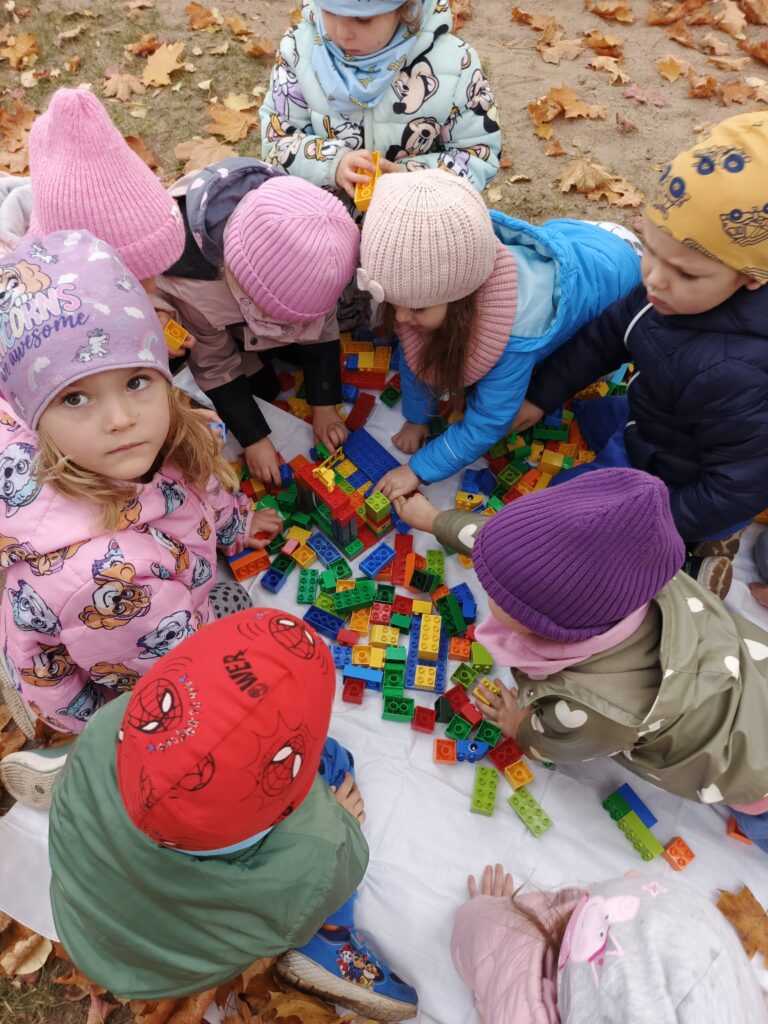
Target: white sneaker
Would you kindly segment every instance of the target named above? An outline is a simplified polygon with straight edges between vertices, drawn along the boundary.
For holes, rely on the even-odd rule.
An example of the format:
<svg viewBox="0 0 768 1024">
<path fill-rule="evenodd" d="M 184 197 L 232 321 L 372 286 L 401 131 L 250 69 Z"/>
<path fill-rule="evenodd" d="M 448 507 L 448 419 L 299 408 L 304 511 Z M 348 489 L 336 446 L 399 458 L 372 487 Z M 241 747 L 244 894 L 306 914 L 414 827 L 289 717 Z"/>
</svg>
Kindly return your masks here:
<svg viewBox="0 0 768 1024">
<path fill-rule="evenodd" d="M 52 791 L 56 779 L 66 763 L 67 756 L 73 748 L 73 743 L 52 748 L 23 750 L 6 756 L 0 763 L 0 780 L 10 795 L 17 801 L 33 808 L 44 810 L 50 808 Z"/>
</svg>

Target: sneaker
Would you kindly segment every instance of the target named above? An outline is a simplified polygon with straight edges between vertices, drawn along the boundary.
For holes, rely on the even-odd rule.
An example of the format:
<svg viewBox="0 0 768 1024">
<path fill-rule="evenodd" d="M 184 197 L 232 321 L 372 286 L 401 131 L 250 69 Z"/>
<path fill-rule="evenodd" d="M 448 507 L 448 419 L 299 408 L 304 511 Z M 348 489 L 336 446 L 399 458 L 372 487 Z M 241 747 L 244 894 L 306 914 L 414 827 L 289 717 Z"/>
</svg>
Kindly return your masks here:
<svg viewBox="0 0 768 1024">
<path fill-rule="evenodd" d="M 0 703 L 5 703 L 13 718 L 16 725 L 29 740 L 35 737 L 35 721 L 21 695 L 12 682 L 2 655 L 0 653 Z"/>
<path fill-rule="evenodd" d="M 417 1015 L 418 1007 L 417 993 L 370 951 L 362 934 L 355 930 L 321 928 L 306 945 L 299 949 L 289 951 L 281 956 L 276 965 L 277 973 L 286 981 L 298 989 L 382 1022 L 409 1020 Z"/>
<path fill-rule="evenodd" d="M 740 546 L 740 542 L 744 529 L 742 529 L 728 536 L 715 540 L 701 542 L 692 548 L 692 555 L 699 558 L 704 558 L 712 556 L 725 556 L 732 560 L 738 552 Z"/>
<path fill-rule="evenodd" d="M 51 748 L 41 748 L 22 751 L 8 755 L 0 761 L 0 780 L 8 792 L 16 801 L 37 809 L 46 810 L 50 808 L 53 785 L 66 762 L 67 757 L 72 748 L 72 743 Z"/>
<path fill-rule="evenodd" d="M 724 556 L 699 557 L 691 555 L 686 560 L 683 566 L 683 570 L 708 590 L 723 600 L 728 593 L 733 579 L 733 565 L 730 559 Z"/>
</svg>

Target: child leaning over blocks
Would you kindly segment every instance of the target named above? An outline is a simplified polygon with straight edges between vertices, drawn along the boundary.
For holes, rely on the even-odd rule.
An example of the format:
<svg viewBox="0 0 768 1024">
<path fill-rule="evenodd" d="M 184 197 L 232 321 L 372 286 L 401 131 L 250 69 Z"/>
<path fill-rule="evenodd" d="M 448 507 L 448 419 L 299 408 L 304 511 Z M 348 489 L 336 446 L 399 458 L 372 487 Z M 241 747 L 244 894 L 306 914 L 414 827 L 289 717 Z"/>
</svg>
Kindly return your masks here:
<svg viewBox="0 0 768 1024">
<path fill-rule="evenodd" d="M 512 668 L 517 691 L 490 695 L 488 715 L 533 758 L 571 763 L 608 755 L 644 779 L 674 794 L 707 804 L 730 803 L 744 832 L 768 851 L 768 750 L 764 738 L 768 715 L 768 634 L 751 622 L 728 611 L 720 601 L 680 570 L 686 552 L 671 516 L 667 488 L 655 477 L 630 469 L 604 469 L 553 488 L 524 495 L 489 519 L 475 513 L 436 510 L 421 494 L 394 502 L 397 512 L 408 524 L 433 533 L 442 544 L 471 556 L 492 613 L 475 631 L 498 664 Z"/>
</svg>

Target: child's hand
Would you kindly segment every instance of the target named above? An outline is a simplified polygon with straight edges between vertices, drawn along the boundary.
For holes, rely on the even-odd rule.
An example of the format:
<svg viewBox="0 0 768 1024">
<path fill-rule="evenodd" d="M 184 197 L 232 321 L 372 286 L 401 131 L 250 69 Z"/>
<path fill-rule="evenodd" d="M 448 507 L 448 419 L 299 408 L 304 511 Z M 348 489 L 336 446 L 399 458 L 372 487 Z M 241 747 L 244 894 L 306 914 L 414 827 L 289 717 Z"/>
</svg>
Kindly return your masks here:
<svg viewBox="0 0 768 1024">
<path fill-rule="evenodd" d="M 526 399 L 524 399 L 516 416 L 510 425 L 510 432 L 514 431 L 519 432 L 524 431 L 538 422 L 544 415 L 544 410 Z"/>
<path fill-rule="evenodd" d="M 267 484 L 281 485 L 278 456 L 273 444 L 269 438 L 263 438 L 244 449 L 243 455 L 251 475 Z"/>
<path fill-rule="evenodd" d="M 338 803 L 346 810 L 356 818 L 361 825 L 365 820 L 364 803 L 358 787 L 351 774 L 345 773 L 344 779 L 338 787 L 330 787 L 335 796 Z"/>
<path fill-rule="evenodd" d="M 399 497 L 410 494 L 420 486 L 420 480 L 408 465 L 401 465 L 385 474 L 377 483 L 374 488 L 375 491 L 380 491 L 392 501 Z"/>
<path fill-rule="evenodd" d="M 394 499 L 394 503 L 396 514 L 409 525 L 424 532 L 433 533 L 434 520 L 438 513 L 438 509 L 420 492 L 406 497 L 398 497 Z"/>
<path fill-rule="evenodd" d="M 189 333 L 179 348 L 174 349 L 167 345 L 167 351 L 170 358 L 178 358 L 183 350 L 191 349 L 196 342 L 195 336 Z M 172 318 L 171 314 L 165 310 L 155 310 L 157 316 L 163 329 Z"/>
<path fill-rule="evenodd" d="M 427 424 L 415 424 L 407 422 L 404 425 L 391 439 L 394 445 L 400 450 L 406 454 L 412 454 L 419 450 L 425 439 L 429 434 L 429 428 Z"/>
<path fill-rule="evenodd" d="M 349 435 L 349 431 L 341 420 L 335 406 L 312 406 L 314 438 L 315 442 L 321 441 L 329 451 L 333 452 L 346 441 Z"/>
<path fill-rule="evenodd" d="M 497 863 L 494 867 L 487 865 L 484 869 L 481 882 L 480 894 L 508 898 L 513 895 L 514 889 L 513 876 L 509 873 L 505 873 L 503 866 Z M 471 874 L 468 878 L 468 889 L 470 898 L 475 898 L 478 894 L 477 881 Z"/>
<path fill-rule="evenodd" d="M 283 519 L 277 511 L 271 508 L 264 508 L 255 511 L 251 519 L 250 532 L 246 542 L 247 546 L 254 549 L 261 549 L 268 545 L 271 541 L 283 528 Z M 260 534 L 267 534 L 267 536 L 260 536 Z"/>
<path fill-rule="evenodd" d="M 500 687 L 500 694 L 493 694 L 479 683 L 478 688 L 489 701 L 489 705 L 479 704 L 477 705 L 487 718 L 499 726 L 505 736 L 515 738 L 522 722 L 529 716 L 530 712 L 529 708 L 521 709 L 517 705 L 514 694 L 496 677 L 494 683 Z"/>
<path fill-rule="evenodd" d="M 366 184 L 375 172 L 375 166 L 370 151 L 365 149 L 354 151 L 349 151 L 342 156 L 336 168 L 335 181 L 337 187 L 344 190 L 353 199 L 354 197 L 356 183 Z"/>
<path fill-rule="evenodd" d="M 382 173 L 389 173 L 406 172 L 407 168 L 402 164 L 388 160 L 382 157 L 379 162 L 379 166 Z"/>
</svg>

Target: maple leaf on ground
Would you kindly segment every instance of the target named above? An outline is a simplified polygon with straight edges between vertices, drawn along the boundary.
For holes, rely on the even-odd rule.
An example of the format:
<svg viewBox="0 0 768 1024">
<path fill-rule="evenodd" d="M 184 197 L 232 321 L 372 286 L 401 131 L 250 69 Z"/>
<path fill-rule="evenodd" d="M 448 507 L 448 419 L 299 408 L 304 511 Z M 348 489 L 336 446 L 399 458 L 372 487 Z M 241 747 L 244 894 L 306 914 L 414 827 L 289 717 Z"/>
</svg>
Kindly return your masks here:
<svg viewBox="0 0 768 1024">
<path fill-rule="evenodd" d="M 471 5 L 471 0 L 452 0 L 451 5 L 453 12 L 453 17 L 452 32 L 458 32 L 462 28 L 464 24 L 472 18 Z"/>
<path fill-rule="evenodd" d="M 196 136 L 191 139 L 177 145 L 174 150 L 174 155 L 178 158 L 186 161 L 184 169 L 185 174 L 230 157 L 238 155 L 237 151 L 230 147 L 221 144 L 213 138 L 204 138 Z"/>
<path fill-rule="evenodd" d="M 748 85 L 754 89 L 754 100 L 759 102 L 768 103 L 768 82 L 760 77 L 747 77 L 745 80 Z"/>
<path fill-rule="evenodd" d="M 688 31 L 682 21 L 678 21 L 669 26 L 666 31 L 669 38 L 683 46 L 690 49 L 698 49 L 697 43 Z"/>
<path fill-rule="evenodd" d="M 245 94 L 239 94 L 229 93 L 226 98 L 222 101 L 223 105 L 233 111 L 243 111 L 251 109 L 258 104 L 252 100 Z"/>
<path fill-rule="evenodd" d="M 47 959 L 53 949 L 52 943 L 17 921 L 12 921 L 10 927 L 2 931 L 2 954 L 0 954 L 0 974 L 9 977 L 18 974 L 28 974 L 38 970 Z"/>
<path fill-rule="evenodd" d="M 751 960 L 758 951 L 762 954 L 765 966 L 768 967 L 768 916 L 749 888 L 744 885 L 736 894 L 721 889 L 717 907 L 731 923 L 737 933 L 748 958 Z"/>
<path fill-rule="evenodd" d="M 752 44 L 747 40 L 738 41 L 738 46 L 751 57 L 764 63 L 768 63 L 768 41 L 763 41 Z"/>
<path fill-rule="evenodd" d="M 735 57 L 725 57 L 709 56 L 707 62 L 720 70 L 728 72 L 734 72 L 743 70 L 750 63 L 750 57 L 739 58 Z"/>
<path fill-rule="evenodd" d="M 629 77 L 619 68 L 617 58 L 596 56 L 588 61 L 588 67 L 598 71 L 607 71 L 611 76 L 611 84 L 625 84 L 629 81 Z"/>
<path fill-rule="evenodd" d="M 561 40 L 548 44 L 542 39 L 537 43 L 536 48 L 544 61 L 555 65 L 559 64 L 561 60 L 574 60 L 583 52 L 584 46 L 581 39 Z"/>
<path fill-rule="evenodd" d="M 697 75 L 692 70 L 687 76 L 689 84 L 689 93 L 693 98 L 704 99 L 710 98 L 716 94 L 718 86 L 718 80 L 712 76 L 702 75 Z"/>
<path fill-rule="evenodd" d="M 219 103 L 209 103 L 207 107 L 207 113 L 213 120 L 205 126 L 205 130 L 212 134 L 219 135 L 229 142 L 235 142 L 244 139 L 252 127 L 258 123 L 258 118 L 246 111 L 236 110 Z"/>
<path fill-rule="evenodd" d="M 552 139 L 544 148 L 544 154 L 549 157 L 557 157 L 567 155 L 567 152 L 560 141 L 556 139 Z"/>
<path fill-rule="evenodd" d="M 742 36 L 746 21 L 745 15 L 734 0 L 721 0 L 723 7 L 722 11 L 716 17 L 716 24 L 722 30 L 733 36 L 737 37 Z"/>
<path fill-rule="evenodd" d="M 221 16 L 196 2 L 189 2 L 184 10 L 188 17 L 191 30 L 205 30 L 212 27 L 216 30 L 222 21 Z"/>
<path fill-rule="evenodd" d="M 161 44 L 155 35 L 151 34 L 145 34 L 136 42 L 127 47 L 128 52 L 136 56 L 143 57 L 147 57 L 156 52 L 159 48 Z"/>
<path fill-rule="evenodd" d="M 184 43 L 162 44 L 148 59 L 142 75 L 142 83 L 146 86 L 156 86 L 171 85 L 170 75 L 174 72 L 184 68 L 184 64 L 178 60 L 185 46 Z"/>
<path fill-rule="evenodd" d="M 225 23 L 235 37 L 249 36 L 253 33 L 248 27 L 245 21 L 238 15 L 225 18 Z"/>
<path fill-rule="evenodd" d="M 254 42 L 244 47 L 244 51 L 248 56 L 252 56 L 256 58 L 262 58 L 267 57 L 271 59 L 275 53 L 277 45 L 266 37 L 262 37 Z"/>
<path fill-rule="evenodd" d="M 153 170 L 158 169 L 161 165 L 160 159 L 145 143 L 140 137 L 128 135 L 123 137 L 133 152 L 137 154 L 144 163 Z"/>
<path fill-rule="evenodd" d="M 634 21 L 634 17 L 630 5 L 624 2 L 616 2 L 616 0 L 585 0 L 585 8 L 589 11 L 606 20 L 615 20 L 621 23 L 630 24 Z"/>
<path fill-rule="evenodd" d="M 115 98 L 121 101 L 126 101 L 134 94 L 142 94 L 146 91 L 144 85 L 134 76 L 129 74 L 117 72 L 110 72 L 105 80 L 103 87 L 103 92 L 106 97 L 111 98 Z"/>
<path fill-rule="evenodd" d="M 753 99 L 755 94 L 755 89 L 742 80 L 737 82 L 725 83 L 721 84 L 721 97 L 724 105 L 729 106 L 734 103 L 743 104 Z"/>
<path fill-rule="evenodd" d="M 564 34 L 564 28 L 559 24 L 554 16 L 549 15 L 531 14 L 516 7 L 512 10 L 511 20 L 517 22 L 527 25 L 536 31 L 545 33 L 556 29 L 560 30 L 561 35 Z"/>
<path fill-rule="evenodd" d="M 623 134 L 630 134 L 638 131 L 637 125 L 625 118 L 617 112 L 616 115 L 616 127 L 619 132 Z"/>
<path fill-rule="evenodd" d="M 753 24 L 768 25 L 768 0 L 740 0 L 739 5 L 745 15 L 748 22 Z"/>
<path fill-rule="evenodd" d="M 592 30 L 585 34 L 583 38 L 586 46 L 592 49 L 600 56 L 610 56 L 618 59 L 623 58 L 623 51 L 622 49 L 623 41 L 620 37 L 612 35 L 607 35 L 598 30 Z"/>
<path fill-rule="evenodd" d="M 668 55 L 657 59 L 656 63 L 660 76 L 673 84 L 681 75 L 686 75 L 692 70 L 690 64 L 686 61 L 681 61 L 671 55 Z"/>
<path fill-rule="evenodd" d="M 559 177 L 561 192 L 566 193 L 574 190 L 592 200 L 606 199 L 610 204 L 621 207 L 637 207 L 642 203 L 643 197 L 642 193 L 623 178 L 613 175 L 602 166 L 582 156 L 570 162 Z"/>
<path fill-rule="evenodd" d="M 0 49 L 0 58 L 8 60 L 12 69 L 19 69 L 35 63 L 38 55 L 38 42 L 35 36 L 28 33 L 20 33 L 16 35 L 8 37 L 6 46 Z"/>
<path fill-rule="evenodd" d="M 704 36 L 703 40 L 704 46 L 704 52 L 717 56 L 723 56 L 729 53 L 730 48 L 728 43 L 717 36 L 713 31 Z"/>
</svg>

